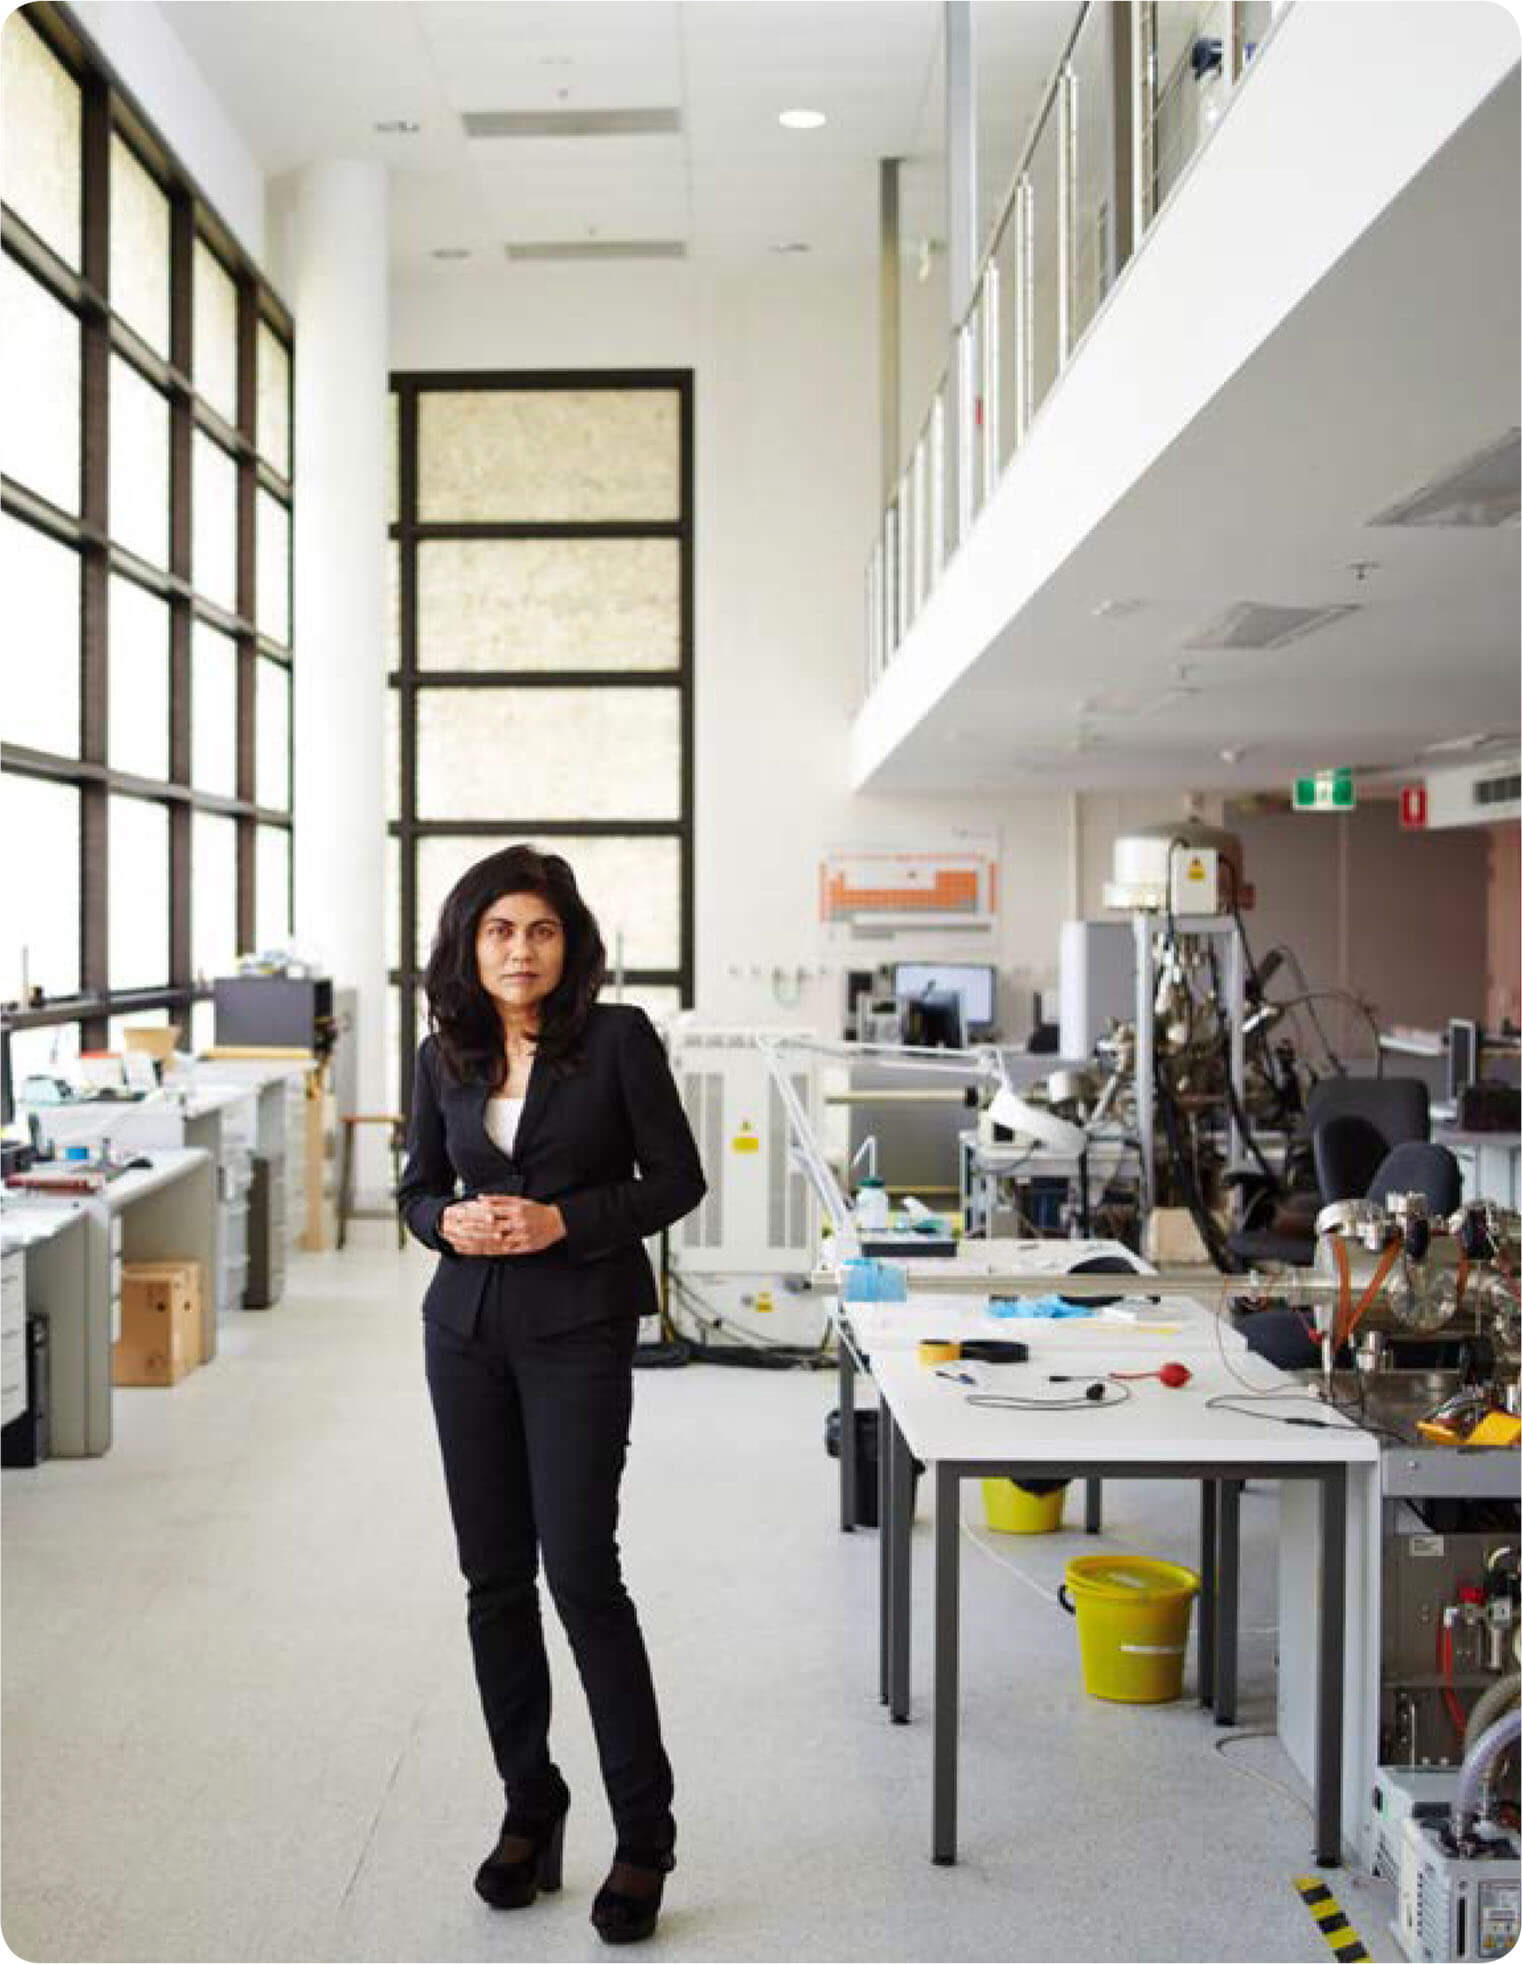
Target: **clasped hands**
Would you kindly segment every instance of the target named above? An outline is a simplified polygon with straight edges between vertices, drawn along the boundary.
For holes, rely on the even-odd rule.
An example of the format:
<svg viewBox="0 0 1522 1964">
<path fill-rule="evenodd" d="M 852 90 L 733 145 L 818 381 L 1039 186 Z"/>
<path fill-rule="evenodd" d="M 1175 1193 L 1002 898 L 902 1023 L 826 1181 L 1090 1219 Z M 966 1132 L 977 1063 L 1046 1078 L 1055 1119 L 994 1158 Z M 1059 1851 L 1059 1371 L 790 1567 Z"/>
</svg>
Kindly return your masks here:
<svg viewBox="0 0 1522 1964">
<path fill-rule="evenodd" d="M 514 1195 L 481 1194 L 470 1200 L 453 1203 L 440 1214 L 439 1228 L 451 1245 L 461 1255 L 477 1257 L 511 1256 L 535 1253 L 564 1238 L 567 1230 L 559 1208 Z"/>
</svg>

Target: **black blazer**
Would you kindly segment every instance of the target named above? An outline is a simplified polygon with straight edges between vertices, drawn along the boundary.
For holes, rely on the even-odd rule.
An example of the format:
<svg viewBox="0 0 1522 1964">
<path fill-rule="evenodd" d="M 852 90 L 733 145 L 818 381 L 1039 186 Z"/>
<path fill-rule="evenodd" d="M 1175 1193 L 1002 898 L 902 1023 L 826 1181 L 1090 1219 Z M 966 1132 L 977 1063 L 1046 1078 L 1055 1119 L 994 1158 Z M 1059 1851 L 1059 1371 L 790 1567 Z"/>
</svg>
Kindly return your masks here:
<svg viewBox="0 0 1522 1964">
<path fill-rule="evenodd" d="M 599 1004 L 590 1011 L 579 1059 L 555 1076 L 547 1064 L 534 1061 L 511 1157 L 502 1152 L 485 1130 L 486 1084 L 462 1083 L 451 1074 L 432 1035 L 418 1049 L 406 1166 L 398 1188 L 398 1203 L 413 1234 L 442 1257 L 424 1299 L 423 1315 L 468 1338 L 474 1331 L 488 1282 L 495 1274 L 509 1313 L 530 1334 L 544 1334 L 607 1318 L 653 1314 L 660 1306 L 643 1240 L 689 1213 L 707 1191 L 699 1155 L 660 1040 L 645 1012 L 631 1005 Z M 566 1238 L 532 1255 L 463 1257 L 440 1235 L 438 1218 L 450 1203 L 482 1193 L 517 1194 L 561 1208 Z"/>
</svg>

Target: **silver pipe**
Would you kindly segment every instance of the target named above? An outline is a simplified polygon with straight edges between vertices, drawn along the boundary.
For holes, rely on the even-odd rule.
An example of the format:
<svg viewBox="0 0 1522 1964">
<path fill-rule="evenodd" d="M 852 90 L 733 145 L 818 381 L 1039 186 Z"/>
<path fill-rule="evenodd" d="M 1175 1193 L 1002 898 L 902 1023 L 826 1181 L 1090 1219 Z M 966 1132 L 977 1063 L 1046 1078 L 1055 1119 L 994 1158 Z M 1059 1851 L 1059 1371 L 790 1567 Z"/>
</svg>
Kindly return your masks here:
<svg viewBox="0 0 1522 1964">
<path fill-rule="evenodd" d="M 1500 1678 L 1486 1689 L 1468 1715 L 1465 1733 L 1466 1748 L 1471 1741 L 1477 1741 L 1491 1723 L 1522 1695 L 1522 1671 L 1516 1671 Z"/>
<path fill-rule="evenodd" d="M 1522 1736 L 1522 1707 L 1510 1711 L 1490 1725 L 1473 1744 L 1467 1746 L 1450 1815 L 1450 1834 L 1456 1843 L 1462 1844 L 1479 1818 L 1479 1798 L 1486 1774 L 1499 1755 Z"/>
</svg>

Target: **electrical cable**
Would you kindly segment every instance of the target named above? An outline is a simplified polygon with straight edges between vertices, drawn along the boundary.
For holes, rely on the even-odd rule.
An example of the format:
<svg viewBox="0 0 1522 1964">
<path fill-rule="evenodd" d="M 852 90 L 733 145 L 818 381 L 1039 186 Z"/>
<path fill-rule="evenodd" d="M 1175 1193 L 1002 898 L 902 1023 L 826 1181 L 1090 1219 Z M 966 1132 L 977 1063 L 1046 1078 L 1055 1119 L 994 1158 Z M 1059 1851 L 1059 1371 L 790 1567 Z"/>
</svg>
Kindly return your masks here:
<svg viewBox="0 0 1522 1964">
<path fill-rule="evenodd" d="M 971 1405 L 1035 1411 L 1058 1410 L 1105 1410 L 1129 1401 L 1133 1395 L 1129 1386 L 1116 1384 L 1113 1388 L 1124 1395 L 1117 1397 L 1105 1396 L 1099 1399 L 1084 1396 L 1051 1400 L 1041 1399 L 1024 1399 L 1003 1394 L 983 1392 L 964 1393 L 964 1402 Z M 1107 1382 L 1096 1375 L 1094 1383 L 1102 1389 L 1108 1389 Z"/>
<path fill-rule="evenodd" d="M 1266 1739 L 1277 1740 L 1277 1732 L 1264 1731 L 1232 1732 L 1216 1738 L 1212 1742 L 1212 1750 L 1237 1772 L 1244 1774 L 1277 1791 L 1314 1818 L 1314 1808 L 1312 1802 L 1282 1783 L 1250 1766 L 1237 1764 L 1225 1758 L 1225 1749 L 1248 1740 Z"/>
<path fill-rule="evenodd" d="M 1346 1066 L 1332 1046 L 1314 1008 L 1309 1008 L 1308 1014 L 1320 1040 L 1324 1054 L 1338 1075 L 1347 1076 Z M 1279 953 L 1290 967 L 1302 992 L 1309 992 L 1309 984 L 1299 958 L 1289 944 L 1281 942 L 1269 950 L 1269 955 Z M 1307 993 L 1305 999 L 1308 1003 L 1310 998 Z"/>
<path fill-rule="evenodd" d="M 1316 990 L 1307 990 L 1300 996 L 1275 1001 L 1273 1007 L 1289 1009 L 1318 1000 L 1337 1000 L 1352 1004 L 1367 1024 L 1374 1039 L 1375 1077 L 1383 1076 L 1383 1051 L 1379 1043 L 1380 1033 L 1378 1023 L 1367 1003 L 1353 991 L 1331 987 L 1324 987 Z M 1328 1045 L 1328 1054 L 1340 1065 L 1340 1075 L 1348 1074 Z"/>
</svg>

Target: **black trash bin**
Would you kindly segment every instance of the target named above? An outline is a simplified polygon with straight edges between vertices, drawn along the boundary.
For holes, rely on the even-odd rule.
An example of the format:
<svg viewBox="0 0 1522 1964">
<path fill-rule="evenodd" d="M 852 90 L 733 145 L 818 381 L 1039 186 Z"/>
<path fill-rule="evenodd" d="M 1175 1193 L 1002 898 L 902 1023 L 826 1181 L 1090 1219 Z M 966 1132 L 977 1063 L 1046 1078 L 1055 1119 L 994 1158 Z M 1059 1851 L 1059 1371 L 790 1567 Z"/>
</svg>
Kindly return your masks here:
<svg viewBox="0 0 1522 1964">
<path fill-rule="evenodd" d="M 873 1406 L 854 1411 L 855 1447 L 855 1526 L 879 1527 L 879 1410 Z M 828 1413 L 825 1440 L 828 1457 L 838 1458 L 840 1454 L 840 1413 L 838 1407 Z M 925 1469 L 923 1463 L 911 1457 L 911 1512 L 916 1502 L 919 1477 Z"/>
</svg>

